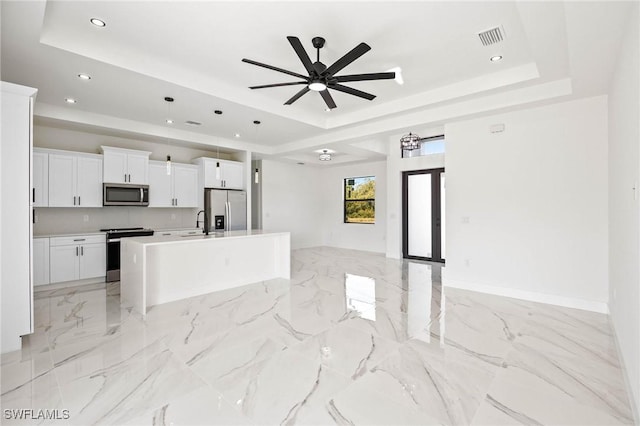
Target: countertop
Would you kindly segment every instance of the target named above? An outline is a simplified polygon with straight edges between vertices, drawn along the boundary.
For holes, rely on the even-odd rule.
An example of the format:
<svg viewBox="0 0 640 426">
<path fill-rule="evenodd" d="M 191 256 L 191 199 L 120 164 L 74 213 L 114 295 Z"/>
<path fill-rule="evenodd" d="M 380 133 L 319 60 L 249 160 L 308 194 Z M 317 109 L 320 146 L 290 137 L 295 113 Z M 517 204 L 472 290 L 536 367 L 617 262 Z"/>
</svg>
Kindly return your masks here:
<svg viewBox="0 0 640 426">
<path fill-rule="evenodd" d="M 78 236 L 103 235 L 107 232 L 94 231 L 90 231 L 86 232 L 79 231 L 81 232 L 64 233 L 56 234 L 43 234 L 33 235 L 33 238 L 48 238 L 61 237 Z M 166 232 L 201 231 L 201 228 L 190 227 L 185 228 L 168 228 L 154 229 L 154 233 Z"/>
<path fill-rule="evenodd" d="M 127 238 L 126 241 L 145 245 L 154 245 L 191 242 L 198 242 L 215 239 L 217 240 L 224 239 L 230 239 L 252 237 L 264 237 L 289 235 L 289 232 L 266 232 L 262 230 L 244 230 L 240 231 L 213 232 L 208 235 L 203 234 L 193 235 L 180 235 L 164 236 L 156 235 L 152 236 L 136 237 Z"/>
</svg>

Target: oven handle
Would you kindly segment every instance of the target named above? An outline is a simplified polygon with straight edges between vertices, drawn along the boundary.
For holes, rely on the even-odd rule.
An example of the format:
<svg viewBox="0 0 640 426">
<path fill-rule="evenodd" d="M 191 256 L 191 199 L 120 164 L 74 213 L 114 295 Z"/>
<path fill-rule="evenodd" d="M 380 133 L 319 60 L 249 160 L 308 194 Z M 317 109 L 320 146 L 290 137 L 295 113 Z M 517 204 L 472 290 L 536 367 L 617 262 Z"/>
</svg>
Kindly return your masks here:
<svg viewBox="0 0 640 426">
<path fill-rule="evenodd" d="M 120 242 L 120 238 L 116 238 L 118 239 L 109 239 L 108 238 L 107 243 L 114 242 Z"/>
</svg>

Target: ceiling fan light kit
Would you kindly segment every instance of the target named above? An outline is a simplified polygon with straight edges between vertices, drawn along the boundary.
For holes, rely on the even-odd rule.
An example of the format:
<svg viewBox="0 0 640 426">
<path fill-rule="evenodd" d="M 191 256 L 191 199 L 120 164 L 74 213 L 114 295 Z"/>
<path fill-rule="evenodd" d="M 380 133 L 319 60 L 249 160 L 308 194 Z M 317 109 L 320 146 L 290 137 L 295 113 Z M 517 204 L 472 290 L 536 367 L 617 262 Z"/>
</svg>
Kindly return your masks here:
<svg viewBox="0 0 640 426">
<path fill-rule="evenodd" d="M 308 76 L 259 62 L 244 58 L 243 62 L 269 69 L 299 78 L 300 81 L 253 86 L 249 89 L 258 89 L 287 86 L 301 85 L 305 86 L 283 104 L 290 105 L 310 91 L 314 91 L 319 93 L 330 110 L 337 107 L 329 89 L 338 91 L 372 101 L 376 96 L 341 84 L 347 82 L 395 79 L 395 72 L 370 73 L 365 74 L 343 75 L 338 76 L 337 73 L 369 51 L 371 47 L 365 43 L 361 43 L 328 67 L 320 61 L 320 49 L 325 45 L 325 39 L 321 37 L 314 37 L 311 42 L 317 51 L 316 62 L 312 62 L 299 39 L 293 36 L 287 36 L 288 40 L 307 72 Z"/>
</svg>

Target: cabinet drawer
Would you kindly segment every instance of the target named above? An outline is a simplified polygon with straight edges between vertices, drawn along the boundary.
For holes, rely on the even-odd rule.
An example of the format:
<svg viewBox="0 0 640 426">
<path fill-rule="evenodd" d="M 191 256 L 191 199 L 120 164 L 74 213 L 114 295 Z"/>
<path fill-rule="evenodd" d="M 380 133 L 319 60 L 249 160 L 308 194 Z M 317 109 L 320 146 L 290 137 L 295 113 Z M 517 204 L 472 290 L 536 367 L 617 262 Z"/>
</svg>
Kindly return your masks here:
<svg viewBox="0 0 640 426">
<path fill-rule="evenodd" d="M 50 237 L 50 246 L 80 245 L 98 243 L 104 244 L 106 241 L 106 236 L 107 235 L 103 234 L 98 235 L 81 235 L 58 237 Z"/>
</svg>

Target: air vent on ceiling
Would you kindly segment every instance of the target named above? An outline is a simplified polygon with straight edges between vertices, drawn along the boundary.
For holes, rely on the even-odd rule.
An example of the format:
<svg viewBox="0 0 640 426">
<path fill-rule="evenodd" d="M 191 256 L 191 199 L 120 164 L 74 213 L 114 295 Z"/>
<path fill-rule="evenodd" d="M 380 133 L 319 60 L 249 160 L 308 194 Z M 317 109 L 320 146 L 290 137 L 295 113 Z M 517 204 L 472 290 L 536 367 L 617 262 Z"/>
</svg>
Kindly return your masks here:
<svg viewBox="0 0 640 426">
<path fill-rule="evenodd" d="M 479 33 L 478 34 L 480 40 L 484 46 L 487 46 L 498 43 L 504 40 L 504 29 L 500 26 L 498 27 L 492 28 Z"/>
<path fill-rule="evenodd" d="M 186 120 L 188 121 L 185 121 L 185 125 L 186 124 L 194 126 L 200 126 L 202 123 L 190 120 Z"/>
</svg>

